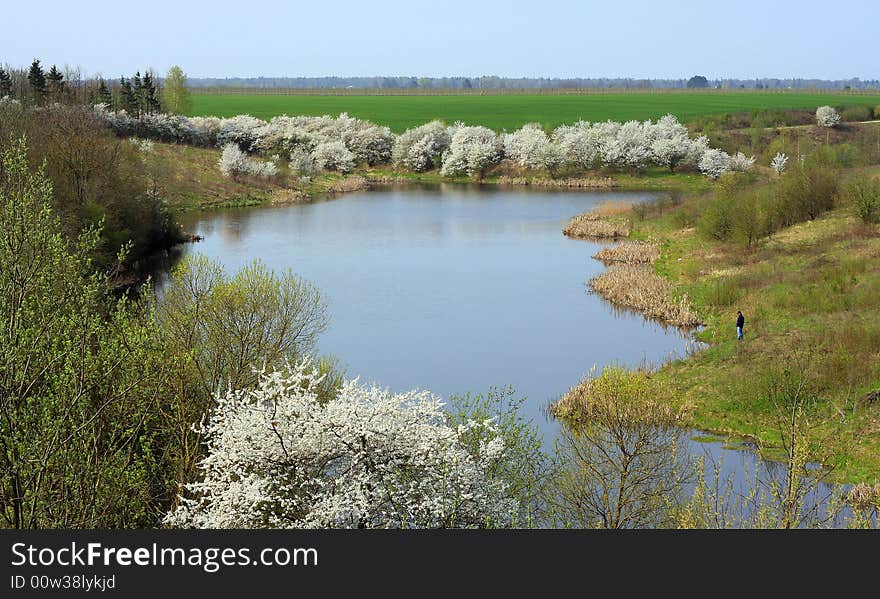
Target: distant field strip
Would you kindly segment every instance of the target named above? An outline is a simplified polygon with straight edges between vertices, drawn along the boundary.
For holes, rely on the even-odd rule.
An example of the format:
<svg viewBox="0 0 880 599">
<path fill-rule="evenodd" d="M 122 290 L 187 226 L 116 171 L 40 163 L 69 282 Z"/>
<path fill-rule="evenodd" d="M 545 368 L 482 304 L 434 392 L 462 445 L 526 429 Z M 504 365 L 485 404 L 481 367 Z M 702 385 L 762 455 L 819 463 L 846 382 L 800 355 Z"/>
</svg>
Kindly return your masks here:
<svg viewBox="0 0 880 599">
<path fill-rule="evenodd" d="M 515 129 L 529 122 L 537 122 L 548 128 L 579 120 L 600 121 L 608 120 L 655 119 L 670 112 L 684 122 L 701 115 L 745 112 L 757 109 L 811 109 L 826 104 L 834 106 L 880 105 L 880 95 L 820 93 L 752 92 L 543 94 L 479 95 L 441 95 L 433 96 L 411 95 L 333 95 L 193 94 L 193 115 L 212 115 L 226 117 L 246 113 L 264 119 L 283 114 L 294 115 L 336 115 L 342 112 L 388 126 L 396 133 L 437 118 L 449 123 L 457 121 L 488 126 L 498 131 Z"/>
</svg>

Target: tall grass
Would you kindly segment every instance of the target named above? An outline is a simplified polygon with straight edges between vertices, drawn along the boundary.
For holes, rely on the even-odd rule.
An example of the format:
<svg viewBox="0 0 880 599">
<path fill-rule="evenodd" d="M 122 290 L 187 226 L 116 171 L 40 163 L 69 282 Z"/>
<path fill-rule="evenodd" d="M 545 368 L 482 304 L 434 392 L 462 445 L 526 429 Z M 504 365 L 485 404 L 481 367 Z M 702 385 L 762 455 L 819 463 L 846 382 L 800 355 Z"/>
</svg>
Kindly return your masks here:
<svg viewBox="0 0 880 599">
<path fill-rule="evenodd" d="M 701 324 L 701 319 L 691 308 L 687 294 L 675 299 L 672 295 L 672 284 L 646 267 L 623 264 L 612 266 L 589 281 L 589 286 L 604 298 L 618 305 L 638 310 L 648 317 L 676 326 L 689 327 Z"/>
<path fill-rule="evenodd" d="M 569 237 L 584 239 L 615 239 L 621 237 L 627 237 L 630 232 L 630 228 L 627 222 L 620 220 L 612 220 L 604 218 L 597 214 L 589 213 L 585 213 L 572 217 L 563 230 L 563 234 Z"/>
<path fill-rule="evenodd" d="M 660 245 L 656 243 L 637 241 L 628 241 L 609 246 L 603 248 L 592 257 L 607 264 L 614 263 L 637 264 L 653 264 L 660 256 Z"/>
</svg>

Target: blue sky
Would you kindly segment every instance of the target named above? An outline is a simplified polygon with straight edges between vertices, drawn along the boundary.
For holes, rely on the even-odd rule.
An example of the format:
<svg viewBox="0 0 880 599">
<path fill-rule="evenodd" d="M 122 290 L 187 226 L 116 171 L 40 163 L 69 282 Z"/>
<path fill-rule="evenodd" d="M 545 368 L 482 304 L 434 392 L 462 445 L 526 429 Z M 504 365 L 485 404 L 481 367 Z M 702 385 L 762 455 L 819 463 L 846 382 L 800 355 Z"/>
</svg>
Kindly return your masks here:
<svg viewBox="0 0 880 599">
<path fill-rule="evenodd" d="M 71 1 L 9 2 L 0 9 L 0 62 L 20 66 L 39 56 L 45 64 L 78 65 L 88 74 L 100 73 L 112 77 L 151 67 L 163 73 L 173 64 L 180 64 L 190 76 L 457 75 L 497 75 L 504 76 L 677 78 L 699 73 L 711 78 L 798 77 L 874 79 L 880 77 L 880 25 L 877 1 L 743 0 L 734 3 L 713 1 L 585 0 L 436 0 L 429 2 L 388 0 L 236 1 L 151 0 L 147 2 Z"/>
</svg>

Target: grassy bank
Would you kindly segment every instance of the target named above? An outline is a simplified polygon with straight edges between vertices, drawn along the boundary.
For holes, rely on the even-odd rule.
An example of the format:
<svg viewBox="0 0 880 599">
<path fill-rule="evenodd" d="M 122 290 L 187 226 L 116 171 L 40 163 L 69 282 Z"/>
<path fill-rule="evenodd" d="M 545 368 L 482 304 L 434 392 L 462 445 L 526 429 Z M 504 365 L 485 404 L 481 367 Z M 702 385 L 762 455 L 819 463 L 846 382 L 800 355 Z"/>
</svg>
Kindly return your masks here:
<svg viewBox="0 0 880 599">
<path fill-rule="evenodd" d="M 872 482 L 880 477 L 880 402 L 869 394 L 880 387 L 880 226 L 861 224 L 844 204 L 816 219 L 789 227 L 748 248 L 743 243 L 714 241 L 699 233 L 693 223 L 718 185 L 699 175 L 652 169 L 639 174 L 601 173 L 613 181 L 612 189 L 668 190 L 682 192 L 677 197 L 631 211 L 631 239 L 657 241 L 663 250 L 652 268 L 672 284 L 672 297 L 686 295 L 705 326 L 697 337 L 709 346 L 688 359 L 665 365 L 657 375 L 673 388 L 675 401 L 688 408 L 696 428 L 741 436 L 750 436 L 768 445 L 777 444 L 775 413 L 762 396 L 763 383 L 775 369 L 795 368 L 807 373 L 817 389 L 820 400 L 810 422 L 811 456 L 829 465 L 840 480 Z M 235 181 L 223 177 L 217 168 L 218 150 L 157 143 L 147 158 L 157 186 L 173 207 L 180 210 L 315 199 L 337 191 L 356 189 L 365 182 L 429 183 L 470 182 L 468 178 L 446 179 L 436 172 L 408 173 L 386 168 L 367 169 L 348 177 L 332 174 L 317 175 L 306 182 L 283 172 L 273 180 L 250 179 Z M 742 343 L 735 340 L 734 322 L 737 309 L 746 313 L 746 338 Z M 845 177 L 858 173 L 880 176 L 878 166 L 861 166 L 845 169 Z M 496 184 L 509 179 L 510 173 L 492 173 L 482 183 Z M 775 176 L 762 169 L 755 184 L 760 186 Z M 522 184 L 543 176 L 532 174 L 516 178 Z"/>
<path fill-rule="evenodd" d="M 827 464 L 841 480 L 874 482 L 880 475 L 880 402 L 870 393 L 880 387 L 880 225 L 866 225 L 852 216 L 848 207 L 840 207 L 816 219 L 786 228 L 755 247 L 709 241 L 687 222 L 705 198 L 694 195 L 675 208 L 634 218 L 633 237 L 661 240 L 663 256 L 654 264 L 657 272 L 675 284 L 675 293 L 686 294 L 707 325 L 697 336 L 709 346 L 688 359 L 673 362 L 660 369 L 658 376 L 674 388 L 676 401 L 690 407 L 696 428 L 748 436 L 772 445 L 778 443 L 775 412 L 762 396 L 765 382 L 771 374 L 787 368 L 800 372 L 816 387 L 819 399 L 810 422 L 811 456 Z M 737 309 L 746 314 L 745 341 L 737 342 L 734 327 Z"/>
<path fill-rule="evenodd" d="M 669 113 L 677 115 L 684 123 L 700 116 L 765 110 L 814 109 L 820 105 L 851 106 L 880 106 L 880 96 L 825 93 L 791 93 L 718 91 L 714 92 L 646 93 L 555 94 L 400 96 L 352 95 L 281 95 L 243 94 L 194 95 L 191 115 L 210 115 L 227 117 L 246 113 L 265 120 L 281 114 L 296 115 L 336 115 L 342 112 L 387 126 L 397 133 L 437 118 L 449 123 L 460 121 L 474 125 L 483 125 L 499 131 L 515 129 L 529 122 L 537 122 L 548 128 L 580 120 L 601 121 L 612 119 L 617 121 L 655 119 Z"/>
<path fill-rule="evenodd" d="M 267 179 L 256 177 L 242 177 L 234 179 L 223 176 L 218 166 L 220 151 L 214 148 L 202 148 L 184 145 L 155 142 L 145 157 L 152 187 L 175 210 L 181 211 L 258 205 L 276 202 L 307 201 L 359 189 L 370 183 L 414 183 L 430 184 L 453 183 L 474 183 L 470 177 L 443 177 L 437 170 L 421 173 L 394 170 L 390 167 L 361 169 L 347 176 L 328 172 L 320 173 L 304 180 L 288 172 L 282 163 L 278 177 Z M 666 169 L 652 168 L 637 175 L 626 173 L 604 173 L 594 178 L 598 183 L 596 190 L 680 191 L 690 193 L 700 193 L 712 187 L 705 177 L 696 173 L 671 173 Z M 518 187 L 529 185 L 544 190 L 554 187 L 569 188 L 568 181 L 580 182 L 579 177 L 551 179 L 544 175 L 529 174 L 512 177 L 502 169 L 484 178 L 480 183 L 490 185 L 514 185 Z"/>
</svg>

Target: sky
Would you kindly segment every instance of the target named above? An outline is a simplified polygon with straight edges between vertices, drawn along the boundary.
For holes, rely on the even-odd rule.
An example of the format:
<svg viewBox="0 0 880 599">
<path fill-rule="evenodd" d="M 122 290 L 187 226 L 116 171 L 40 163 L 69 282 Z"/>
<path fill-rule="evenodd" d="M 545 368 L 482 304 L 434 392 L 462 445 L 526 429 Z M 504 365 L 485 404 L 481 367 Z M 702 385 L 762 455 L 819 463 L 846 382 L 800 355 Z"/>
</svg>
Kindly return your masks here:
<svg viewBox="0 0 880 599">
<path fill-rule="evenodd" d="M 77 65 L 88 75 L 117 76 L 151 68 L 161 73 L 178 63 L 190 77 L 319 76 L 457 76 L 686 78 L 697 73 L 713 78 L 795 77 L 831 79 L 880 79 L 878 0 L 740 0 L 736 2 L 685 0 L 531 0 L 435 0 L 430 2 L 389 0 L 237 0 L 152 0 L 142 3 L 96 0 L 24 2 L 0 0 L 0 63 L 25 67 L 37 56 L 46 65 Z"/>
</svg>

